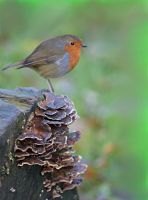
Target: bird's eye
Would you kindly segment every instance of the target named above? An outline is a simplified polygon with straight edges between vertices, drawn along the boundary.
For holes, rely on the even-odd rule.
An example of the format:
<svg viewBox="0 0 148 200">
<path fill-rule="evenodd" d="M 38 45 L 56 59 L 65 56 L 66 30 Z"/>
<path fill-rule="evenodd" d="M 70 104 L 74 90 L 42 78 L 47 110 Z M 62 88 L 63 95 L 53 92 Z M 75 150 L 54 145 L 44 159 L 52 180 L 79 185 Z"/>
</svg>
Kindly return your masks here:
<svg viewBox="0 0 148 200">
<path fill-rule="evenodd" d="M 74 45 L 76 43 L 72 42 L 71 41 L 71 45 Z"/>
</svg>

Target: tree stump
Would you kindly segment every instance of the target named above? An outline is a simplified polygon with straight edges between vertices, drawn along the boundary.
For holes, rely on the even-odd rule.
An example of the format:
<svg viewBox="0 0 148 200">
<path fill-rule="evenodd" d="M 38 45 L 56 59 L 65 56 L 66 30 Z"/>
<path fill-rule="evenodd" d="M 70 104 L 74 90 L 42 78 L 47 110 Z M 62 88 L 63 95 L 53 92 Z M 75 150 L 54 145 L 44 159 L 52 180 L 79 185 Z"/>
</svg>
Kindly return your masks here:
<svg viewBox="0 0 148 200">
<path fill-rule="evenodd" d="M 1 89 L 0 92 L 0 199 L 3 200 L 51 200 L 52 196 L 50 192 L 46 192 L 43 188 L 43 178 L 40 172 L 40 166 L 28 166 L 18 167 L 13 155 L 14 148 L 14 144 L 16 139 L 20 134 L 21 130 L 22 130 L 35 102 L 39 99 L 42 94 L 43 90 L 38 90 L 34 88 L 19 88 L 15 90 L 9 90 Z M 76 188 L 65 192 L 62 194 L 63 200 L 77 200 L 79 199 Z M 56 199 L 61 199 L 60 197 Z"/>
</svg>

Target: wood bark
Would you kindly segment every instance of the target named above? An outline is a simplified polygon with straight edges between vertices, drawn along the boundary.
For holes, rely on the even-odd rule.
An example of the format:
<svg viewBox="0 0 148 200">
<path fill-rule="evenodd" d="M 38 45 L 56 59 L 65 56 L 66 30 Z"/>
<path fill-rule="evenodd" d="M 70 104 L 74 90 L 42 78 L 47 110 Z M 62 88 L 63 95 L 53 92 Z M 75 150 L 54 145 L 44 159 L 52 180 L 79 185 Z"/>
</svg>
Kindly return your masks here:
<svg viewBox="0 0 148 200">
<path fill-rule="evenodd" d="M 47 193 L 43 187 L 43 178 L 40 174 L 40 166 L 30 166 L 18 167 L 14 157 L 13 149 L 15 140 L 21 132 L 23 126 L 24 126 L 27 119 L 31 111 L 34 104 L 38 99 L 42 97 L 42 90 L 38 90 L 34 88 L 19 88 L 15 90 L 9 90 L 1 89 L 0 92 L 0 199 L 3 200 L 51 200 L 52 198 L 50 192 Z M 79 199 L 76 188 L 72 190 L 68 191 L 63 194 L 63 200 L 77 200 Z"/>
</svg>

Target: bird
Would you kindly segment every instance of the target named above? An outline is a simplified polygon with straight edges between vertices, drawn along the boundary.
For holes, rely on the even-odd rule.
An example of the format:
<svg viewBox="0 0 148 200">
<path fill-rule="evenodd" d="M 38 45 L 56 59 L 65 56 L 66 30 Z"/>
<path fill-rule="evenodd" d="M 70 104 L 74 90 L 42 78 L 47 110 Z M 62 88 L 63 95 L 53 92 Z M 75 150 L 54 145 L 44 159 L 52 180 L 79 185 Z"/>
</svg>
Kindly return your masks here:
<svg viewBox="0 0 148 200">
<path fill-rule="evenodd" d="M 6 70 L 11 68 L 15 68 L 19 69 L 24 68 L 30 68 L 34 70 L 38 73 L 44 78 L 47 79 L 51 92 L 54 92 L 54 89 L 50 80 L 50 78 L 58 78 L 63 76 L 69 72 L 74 69 L 78 62 L 80 57 L 81 50 L 83 47 L 87 47 L 80 38 L 74 35 L 68 34 L 64 34 L 66 35 L 59 36 L 46 40 L 42 42 L 36 47 L 32 53 L 23 60 L 14 64 L 11 64 L 3 68 L 2 69 L 2 70 Z"/>
</svg>

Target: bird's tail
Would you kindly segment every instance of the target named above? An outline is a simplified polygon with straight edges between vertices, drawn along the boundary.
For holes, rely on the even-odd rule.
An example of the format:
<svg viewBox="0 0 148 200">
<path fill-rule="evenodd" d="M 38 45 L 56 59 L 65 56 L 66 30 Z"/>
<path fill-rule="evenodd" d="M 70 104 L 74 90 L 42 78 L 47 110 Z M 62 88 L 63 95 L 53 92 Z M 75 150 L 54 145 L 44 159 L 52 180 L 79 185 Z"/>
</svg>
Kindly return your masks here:
<svg viewBox="0 0 148 200">
<path fill-rule="evenodd" d="M 18 68 L 23 68 L 24 66 L 23 62 L 21 61 L 22 62 L 18 62 L 14 64 L 11 64 L 1 69 L 3 71 L 11 68 L 15 68 L 20 69 Z"/>
</svg>

